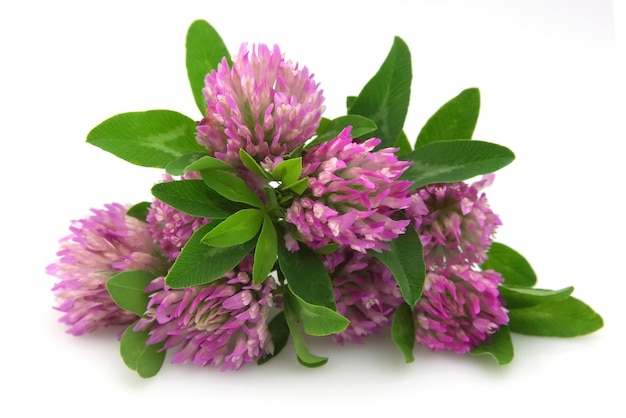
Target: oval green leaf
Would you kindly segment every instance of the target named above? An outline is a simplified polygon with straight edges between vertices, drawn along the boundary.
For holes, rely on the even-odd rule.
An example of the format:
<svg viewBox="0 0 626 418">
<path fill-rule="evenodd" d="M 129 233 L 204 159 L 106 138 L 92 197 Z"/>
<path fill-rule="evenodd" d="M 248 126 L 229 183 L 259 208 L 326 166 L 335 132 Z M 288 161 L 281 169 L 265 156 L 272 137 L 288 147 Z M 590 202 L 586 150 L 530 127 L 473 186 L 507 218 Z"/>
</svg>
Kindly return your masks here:
<svg viewBox="0 0 626 418">
<path fill-rule="evenodd" d="M 318 356 L 313 354 L 309 351 L 299 325 L 298 313 L 293 305 L 293 302 L 287 293 L 285 299 L 285 306 L 283 311 L 285 315 L 286 322 L 293 340 L 296 353 L 299 363 L 307 367 L 320 367 L 327 363 L 328 358 Z"/>
<path fill-rule="evenodd" d="M 403 303 L 398 306 L 393 317 L 391 332 L 392 339 L 396 345 L 404 355 L 406 363 L 409 363 L 414 361 L 413 351 L 415 342 L 415 326 L 412 308 L 407 303 Z"/>
<path fill-rule="evenodd" d="M 301 323 L 306 333 L 313 336 L 326 336 L 344 331 L 350 322 L 347 318 L 338 313 L 334 310 L 324 306 L 316 305 L 307 302 L 298 296 L 292 293 L 286 293 L 284 297 L 286 305 L 288 299 L 291 308 Z"/>
<path fill-rule="evenodd" d="M 147 222 L 147 217 L 149 213 L 149 210 L 151 206 L 151 202 L 140 202 L 134 205 L 127 210 L 126 215 L 137 219 L 144 222 Z"/>
<path fill-rule="evenodd" d="M 126 329 L 121 338 L 120 343 L 120 353 L 124 362 L 130 369 L 135 371 L 143 378 L 149 378 L 155 376 L 160 370 L 164 361 L 166 354 L 162 343 L 150 345 L 147 342 L 149 338 L 149 330 L 137 331 L 132 330 L 136 324 L 132 324 Z"/>
<path fill-rule="evenodd" d="M 187 172 L 187 167 L 202 157 L 206 156 L 206 153 L 193 152 L 191 153 L 185 154 L 167 164 L 165 171 L 169 174 L 175 176 L 181 176 Z"/>
<path fill-rule="evenodd" d="M 273 353 L 266 353 L 257 363 L 258 365 L 262 365 L 278 355 L 286 345 L 290 334 L 286 320 L 284 311 L 281 311 L 269 322 L 268 327 L 272 340 L 274 348 Z"/>
<path fill-rule="evenodd" d="M 263 204 L 259 197 L 249 187 L 243 180 L 232 174 L 219 170 L 203 170 L 201 174 L 203 181 L 211 188 L 224 197 L 234 202 L 244 203 L 257 208 L 262 208 Z"/>
<path fill-rule="evenodd" d="M 415 143 L 415 148 L 437 141 L 471 139 L 478 119 L 480 107 L 480 96 L 478 88 L 470 88 L 463 91 L 458 95 L 446 103 L 434 114 L 429 119 L 420 132 Z"/>
<path fill-rule="evenodd" d="M 435 183 L 445 183 L 462 181 L 475 176 L 494 172 L 514 161 L 515 156 L 508 148 L 492 143 L 474 140 L 470 141 L 464 140 L 451 140 L 430 143 L 401 156 L 403 160 L 412 161 L 412 165 L 403 173 L 402 179 L 413 181 L 412 187 L 416 188 Z"/>
<path fill-rule="evenodd" d="M 377 127 L 373 121 L 363 116 L 357 115 L 345 115 L 332 120 L 325 125 L 323 130 L 319 129 L 317 137 L 308 143 L 305 148 L 309 149 L 314 146 L 328 141 L 335 138 L 348 126 L 352 126 L 351 134 L 354 139 L 376 131 Z"/>
<path fill-rule="evenodd" d="M 202 242 L 207 245 L 215 247 L 230 247 L 247 242 L 255 237 L 261 227 L 263 220 L 263 214 L 261 210 L 257 209 L 244 209 L 235 213 L 222 221 L 202 238 Z"/>
<path fill-rule="evenodd" d="M 166 110 L 152 110 L 144 112 L 133 112 L 118 114 L 106 120 L 91 130 L 87 137 L 87 142 L 113 154 L 133 164 L 146 167 L 165 168 L 168 164 L 186 154 L 193 152 L 206 152 L 206 149 L 196 142 L 196 122 L 188 117 L 177 112 Z"/>
<path fill-rule="evenodd" d="M 523 287 L 512 287 L 503 284 L 499 286 L 500 293 L 506 302 L 506 306 L 508 309 L 519 308 L 523 308 L 543 303 L 549 303 L 563 300 L 569 297 L 575 288 L 569 287 L 559 290 L 548 290 Z"/>
<path fill-rule="evenodd" d="M 481 266 L 483 270 L 492 269 L 500 273 L 506 281 L 503 282 L 507 285 L 522 287 L 531 287 L 535 285 L 537 280 L 536 274 L 528 261 L 519 253 L 513 249 L 501 243 L 493 242 L 489 249 L 487 259 Z"/>
<path fill-rule="evenodd" d="M 269 216 L 264 215 L 263 219 L 263 223 L 259 237 L 257 241 L 254 255 L 253 274 L 253 280 L 254 284 L 259 284 L 264 281 L 274 268 L 277 258 L 277 233 L 273 223 Z"/>
<path fill-rule="evenodd" d="M 106 283 L 106 289 L 113 300 L 121 309 L 135 313 L 141 317 L 145 314 L 147 305 L 149 301 L 149 296 L 144 290 L 156 276 L 156 275 L 148 271 L 142 270 L 134 270 L 130 271 L 123 271 L 111 277 Z"/>
<path fill-rule="evenodd" d="M 492 334 L 488 340 L 475 347 L 470 353 L 476 355 L 481 355 L 486 354 L 491 356 L 496 360 L 499 365 L 504 365 L 510 363 L 514 357 L 514 349 L 510 334 L 510 329 L 506 326 L 502 326 L 496 333 Z"/>
</svg>

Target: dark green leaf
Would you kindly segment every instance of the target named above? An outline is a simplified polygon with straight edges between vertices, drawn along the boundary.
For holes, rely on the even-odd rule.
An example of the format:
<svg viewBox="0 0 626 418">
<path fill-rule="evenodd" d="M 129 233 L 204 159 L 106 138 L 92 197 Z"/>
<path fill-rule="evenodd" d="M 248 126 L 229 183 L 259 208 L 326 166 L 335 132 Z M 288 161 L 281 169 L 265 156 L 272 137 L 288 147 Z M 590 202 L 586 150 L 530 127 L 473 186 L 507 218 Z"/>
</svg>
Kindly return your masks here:
<svg viewBox="0 0 626 418">
<path fill-rule="evenodd" d="M 256 236 L 260 229 L 263 221 L 263 214 L 261 210 L 257 209 L 243 209 L 230 216 L 221 222 L 202 238 L 202 242 L 207 245 L 215 247 L 230 247 L 247 242 Z"/>
<path fill-rule="evenodd" d="M 500 273 L 503 277 L 506 285 L 530 287 L 535 286 L 537 279 L 536 275 L 529 262 L 519 253 L 506 245 L 497 242 L 493 242 L 489 249 L 487 259 L 482 266 L 482 270 L 492 269 Z"/>
<path fill-rule="evenodd" d="M 497 332 L 491 335 L 489 339 L 473 349 L 470 353 L 477 355 L 487 354 L 493 357 L 499 365 L 504 365 L 509 363 L 513 360 L 514 354 L 514 350 L 510 334 L 509 328 L 503 325 Z"/>
<path fill-rule="evenodd" d="M 520 309 L 510 309 L 509 314 L 510 321 L 509 325 L 512 332 L 530 335 L 557 337 L 573 337 L 588 334 L 600 329 L 603 325 L 602 317 L 581 301 L 570 296 L 564 300 L 548 303 L 544 303 Z"/>
<path fill-rule="evenodd" d="M 350 109 L 353 105 L 357 98 L 356 96 L 347 96 L 346 99 L 346 108 L 349 112 Z"/>
<path fill-rule="evenodd" d="M 169 174 L 175 176 L 180 176 L 186 173 L 188 166 L 206 155 L 206 153 L 193 152 L 191 153 L 185 154 L 167 164 L 165 171 Z"/>
<path fill-rule="evenodd" d="M 87 137 L 87 142 L 113 154 L 127 161 L 140 166 L 161 168 L 165 168 L 169 163 L 188 153 L 195 152 L 206 152 L 206 150 L 196 142 L 196 121 L 176 112 L 167 110 L 152 110 L 144 112 L 133 112 L 118 114 L 106 120 L 91 130 Z"/>
<path fill-rule="evenodd" d="M 172 288 L 183 288 L 210 283 L 220 278 L 240 263 L 243 258 L 251 252 L 255 242 L 251 240 L 239 245 L 225 248 L 213 247 L 203 244 L 200 240 L 219 223 L 214 221 L 203 226 L 193 233 L 188 242 L 183 248 L 166 277 L 166 285 Z"/>
<path fill-rule="evenodd" d="M 393 45 L 388 55 L 379 70 L 365 86 L 349 109 L 348 113 L 354 115 L 360 115 L 370 119 L 378 126 L 377 130 L 363 137 L 363 139 L 374 136 L 381 139 L 380 148 L 393 147 L 396 143 L 404 124 L 409 104 L 412 73 L 410 52 L 404 41 L 396 36 Z"/>
<path fill-rule="evenodd" d="M 150 207 L 151 207 L 151 202 L 141 202 L 134 205 L 127 210 L 126 215 L 135 218 L 144 222 L 146 222 Z"/>
<path fill-rule="evenodd" d="M 396 239 L 387 243 L 391 250 L 382 252 L 370 251 L 368 252 L 378 259 L 389 268 L 400 288 L 404 299 L 412 308 L 421 297 L 425 279 L 425 266 L 423 256 L 423 249 L 419 236 L 410 225 L 404 234 L 401 235 Z"/>
<path fill-rule="evenodd" d="M 523 308 L 543 303 L 555 302 L 566 299 L 571 295 L 574 289 L 573 287 L 569 287 L 559 290 L 548 290 L 523 287 L 513 287 L 505 285 L 500 285 L 499 289 L 502 296 L 506 302 L 506 306 L 508 309 L 519 308 Z"/>
<path fill-rule="evenodd" d="M 206 170 L 201 172 L 202 178 L 207 185 L 221 195 L 231 201 L 244 203 L 258 208 L 262 208 L 263 204 L 259 197 L 249 187 L 243 180 L 232 174 L 218 170 Z"/>
<path fill-rule="evenodd" d="M 187 171 L 198 171 L 219 169 L 223 170 L 232 171 L 237 171 L 234 167 L 227 163 L 221 160 L 211 156 L 204 155 L 198 159 L 185 167 Z"/>
<path fill-rule="evenodd" d="M 253 276 L 253 282 L 256 284 L 263 282 L 274 268 L 277 258 L 277 233 L 273 223 L 269 216 L 265 215 L 263 219 L 263 223 L 259 237 L 257 241 L 254 255 Z"/>
<path fill-rule="evenodd" d="M 320 367 L 327 363 L 328 358 L 317 356 L 311 353 L 308 349 L 299 325 L 298 314 L 294 309 L 293 304 L 290 298 L 286 297 L 285 300 L 285 306 L 284 311 L 285 317 L 295 348 L 298 361 L 303 365 L 307 367 Z"/>
<path fill-rule="evenodd" d="M 139 331 L 135 332 L 133 329 L 136 324 L 132 324 L 126 329 L 121 338 L 120 343 L 120 353 L 124 362 L 130 369 L 135 371 L 143 378 L 149 378 L 155 376 L 161 368 L 165 358 L 166 352 L 163 348 L 163 343 L 150 345 L 146 344 L 149 338 L 149 330 Z"/>
<path fill-rule="evenodd" d="M 272 340 L 274 348 L 273 353 L 266 353 L 257 363 L 258 365 L 262 365 L 278 355 L 286 345 L 290 334 L 288 326 L 286 321 L 284 312 L 281 311 L 269 322 L 268 327 Z"/>
<path fill-rule="evenodd" d="M 395 344 L 401 351 L 404 355 L 406 363 L 414 362 L 413 350 L 415 341 L 415 327 L 412 309 L 408 304 L 401 303 L 394 314 L 391 332 L 392 338 Z"/>
<path fill-rule="evenodd" d="M 106 289 L 113 300 L 121 309 L 135 313 L 141 317 L 145 314 L 147 305 L 149 301 L 149 296 L 144 290 L 156 276 L 152 273 L 144 270 L 133 270 L 121 272 L 111 277 L 106 283 Z"/>
<path fill-rule="evenodd" d="M 480 96 L 478 88 L 470 88 L 463 91 L 457 96 L 446 103 L 430 118 L 421 130 L 416 140 L 415 147 L 423 146 L 429 143 L 437 141 L 471 139 L 478 119 L 480 106 Z"/>
<path fill-rule="evenodd" d="M 288 299 L 292 311 L 295 312 L 298 318 L 302 324 L 304 329 L 307 334 L 315 336 L 325 336 L 342 332 L 346 329 L 350 322 L 347 318 L 338 313 L 334 310 L 327 307 L 308 303 L 298 296 L 292 293 L 284 294 L 285 305 Z"/>
<path fill-rule="evenodd" d="M 203 20 L 197 20 L 193 22 L 188 30 L 186 40 L 186 64 L 188 76 L 191 88 L 195 101 L 203 117 L 206 113 L 207 105 L 202 90 L 204 88 L 206 75 L 216 68 L 224 57 L 230 65 L 230 55 L 222 39 L 215 29 L 207 22 Z"/>
<path fill-rule="evenodd" d="M 279 236 L 278 255 L 278 260 L 280 268 L 286 279 L 290 290 L 305 301 L 313 305 L 317 305 L 324 306 L 333 310 L 336 309 L 334 293 L 329 275 L 318 255 L 303 244 L 297 252 L 291 252 L 286 249 L 282 236 Z"/>
<path fill-rule="evenodd" d="M 402 131 L 395 146 L 400 149 L 395 153 L 399 156 L 410 153 L 412 149 L 411 145 L 404 131 Z"/>
<path fill-rule="evenodd" d="M 376 124 L 371 120 L 365 117 L 358 115 L 345 115 L 328 122 L 324 130 L 318 130 L 318 136 L 312 141 L 307 144 L 306 149 L 310 148 L 315 145 L 323 143 L 335 138 L 348 126 L 352 126 L 351 135 L 354 139 L 364 135 L 375 131 L 377 128 Z"/>
<path fill-rule="evenodd" d="M 179 180 L 159 183 L 155 184 L 151 190 L 153 195 L 161 201 L 183 212 L 194 216 L 215 219 L 222 219 L 226 218 L 241 208 L 241 206 L 226 199 L 211 189 L 201 180 Z"/>
<path fill-rule="evenodd" d="M 492 143 L 480 141 L 454 140 L 433 142 L 418 148 L 410 153 L 401 156 L 401 159 L 413 162 L 411 166 L 407 169 L 401 179 L 412 181 L 415 188 L 435 183 L 458 182 L 478 175 L 491 173 L 507 165 L 514 160 L 515 156 L 510 150 L 505 147 Z"/>
</svg>

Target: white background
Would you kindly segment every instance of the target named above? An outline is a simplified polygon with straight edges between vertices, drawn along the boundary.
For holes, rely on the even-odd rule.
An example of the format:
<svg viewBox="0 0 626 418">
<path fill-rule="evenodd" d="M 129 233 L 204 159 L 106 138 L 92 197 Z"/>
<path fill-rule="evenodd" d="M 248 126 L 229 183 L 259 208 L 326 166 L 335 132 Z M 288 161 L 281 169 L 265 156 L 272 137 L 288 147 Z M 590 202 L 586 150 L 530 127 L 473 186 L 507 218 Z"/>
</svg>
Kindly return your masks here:
<svg viewBox="0 0 626 418">
<path fill-rule="evenodd" d="M 624 312 L 624 139 L 624 3 L 615 1 L 615 14 L 622 24 L 615 25 L 611 0 L 466 1 L 210 1 L 107 1 L 4 2 L 0 8 L 0 68 L 2 204 L 2 330 L 0 336 L 0 415 L 7 417 L 38 416 L 299 416 L 305 414 L 365 416 L 579 416 L 624 417 Z M 512 148 L 518 159 L 497 174 L 495 183 L 487 192 L 492 208 L 504 221 L 497 238 L 523 253 L 532 262 L 542 288 L 576 287 L 574 294 L 597 310 L 605 319 L 605 328 L 594 334 L 576 339 L 553 339 L 513 335 L 516 355 L 512 364 L 499 368 L 490 358 L 431 353 L 417 347 L 415 362 L 407 365 L 386 334 L 361 345 L 337 346 L 325 340 L 311 340 L 311 351 L 331 358 L 325 367 L 310 370 L 298 365 L 291 347 L 263 368 L 251 365 L 235 373 L 166 363 L 157 377 L 143 381 L 121 363 L 114 331 L 77 338 L 64 333 L 50 290 L 56 279 L 45 274 L 45 266 L 55 260 L 58 239 L 67 234 L 70 220 L 87 216 L 89 208 L 113 201 L 132 203 L 150 198 L 149 187 L 160 178 L 160 171 L 133 166 L 84 142 L 90 129 L 108 117 L 128 110 L 169 109 L 199 118 L 186 78 L 184 41 L 188 26 L 196 19 L 206 19 L 217 29 L 233 54 L 243 42 L 278 43 L 287 57 L 309 67 L 326 93 L 327 117 L 341 116 L 346 95 L 356 95 L 384 60 L 396 34 L 409 44 L 413 61 L 412 100 L 405 129 L 411 139 L 437 107 L 469 86 L 481 88 L 482 107 L 475 137 Z"/>
</svg>

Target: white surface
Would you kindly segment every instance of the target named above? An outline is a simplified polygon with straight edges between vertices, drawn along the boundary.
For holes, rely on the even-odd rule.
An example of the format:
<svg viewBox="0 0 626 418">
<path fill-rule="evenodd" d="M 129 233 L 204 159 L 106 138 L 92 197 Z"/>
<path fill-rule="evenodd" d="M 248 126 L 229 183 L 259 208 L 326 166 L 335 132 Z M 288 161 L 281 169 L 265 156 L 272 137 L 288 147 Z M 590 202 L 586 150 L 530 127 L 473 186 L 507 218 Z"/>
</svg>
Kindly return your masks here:
<svg viewBox="0 0 626 418">
<path fill-rule="evenodd" d="M 624 334 L 623 299 L 626 278 L 622 269 L 625 227 L 623 218 L 624 54 L 620 73 L 614 40 L 624 48 L 624 4 L 615 4 L 621 23 L 614 32 L 612 4 L 607 0 L 479 1 L 416 1 L 220 2 L 106 1 L 4 2 L 0 8 L 2 135 L 2 203 L 3 316 L 0 415 L 7 417 L 38 416 L 150 416 L 296 416 L 307 413 L 359 416 L 571 416 L 623 417 Z M 184 39 L 189 24 L 196 19 L 207 19 L 221 34 L 232 53 L 244 42 L 278 43 L 289 58 L 309 67 L 325 90 L 328 117 L 341 115 L 346 95 L 355 95 L 380 66 L 396 34 L 405 40 L 412 52 L 414 83 L 406 130 L 411 139 L 435 109 L 467 87 L 480 87 L 483 105 L 475 137 L 507 146 L 517 154 L 517 160 L 499 172 L 488 194 L 492 207 L 504 221 L 497 238 L 524 253 L 536 269 L 541 287 L 554 289 L 574 285 L 576 295 L 603 315 L 606 327 L 593 335 L 575 339 L 548 339 L 514 335 L 516 358 L 510 366 L 498 367 L 489 358 L 430 353 L 418 347 L 415 362 L 406 366 L 389 338 L 376 337 L 364 345 L 335 346 L 325 341 L 311 340 L 311 351 L 331 358 L 321 369 L 302 368 L 290 348 L 264 367 L 250 366 L 236 373 L 166 363 L 158 377 L 143 381 L 122 364 L 113 332 L 77 338 L 65 334 L 54 309 L 50 288 L 55 281 L 43 271 L 55 258 L 58 238 L 66 234 L 70 219 L 84 217 L 89 209 L 110 201 L 133 202 L 148 199 L 150 186 L 159 179 L 159 171 L 132 166 L 84 142 L 88 130 L 109 116 L 126 111 L 164 108 L 199 117 L 186 81 Z"/>
</svg>

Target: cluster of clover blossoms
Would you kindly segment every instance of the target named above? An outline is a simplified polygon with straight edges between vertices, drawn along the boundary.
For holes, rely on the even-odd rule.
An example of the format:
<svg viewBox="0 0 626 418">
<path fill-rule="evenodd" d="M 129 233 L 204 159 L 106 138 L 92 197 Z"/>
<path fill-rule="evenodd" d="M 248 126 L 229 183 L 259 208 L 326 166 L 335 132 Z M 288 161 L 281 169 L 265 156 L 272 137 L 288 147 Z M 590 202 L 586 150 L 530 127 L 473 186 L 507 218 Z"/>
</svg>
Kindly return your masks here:
<svg viewBox="0 0 626 418">
<path fill-rule="evenodd" d="M 512 359 L 509 330 L 527 333 L 551 333 L 553 323 L 563 337 L 591 332 L 602 326 L 602 319 L 583 303 L 569 297 L 571 290 L 551 291 L 531 289 L 535 279 L 517 252 L 492 242 L 501 219 L 492 211 L 483 190 L 493 182 L 493 172 L 514 159 L 509 149 L 490 143 L 470 140 L 478 112 L 478 91 L 470 88 L 446 104 L 430 119 L 412 146 L 402 130 L 411 81 L 408 49 L 398 37 L 380 70 L 357 97 L 349 98 L 347 114 L 331 120 L 324 118 L 324 93 L 307 68 L 288 61 L 277 46 L 243 44 L 232 60 L 214 29 L 204 21 L 195 21 L 188 33 L 189 45 L 198 45 L 200 40 L 215 49 L 199 60 L 197 51 L 188 51 L 188 74 L 201 117 L 192 119 L 173 111 L 132 112 L 111 117 L 90 131 L 87 141 L 134 164 L 165 169 L 162 178 L 152 186 L 153 200 L 132 205 L 108 204 L 72 225 L 47 273 L 59 279 L 52 289 L 68 333 L 80 336 L 110 326 L 127 327 L 119 336 L 124 363 L 144 377 L 154 376 L 169 352 L 173 361 L 234 371 L 251 362 L 262 364 L 279 353 L 291 337 L 301 364 L 315 368 L 328 360 L 309 353 L 302 334 L 328 337 L 339 344 L 367 342 L 367 337 L 389 328 L 394 342 L 410 363 L 414 343 L 434 351 L 489 352 L 503 365 Z M 490 258 L 494 245 L 502 259 L 512 261 L 520 270 L 506 278 L 499 272 L 507 266 Z M 570 330 L 560 326 L 558 314 L 570 319 L 569 310 L 587 315 Z M 220 54 L 224 57 L 209 69 L 204 62 Z"/>
</svg>

